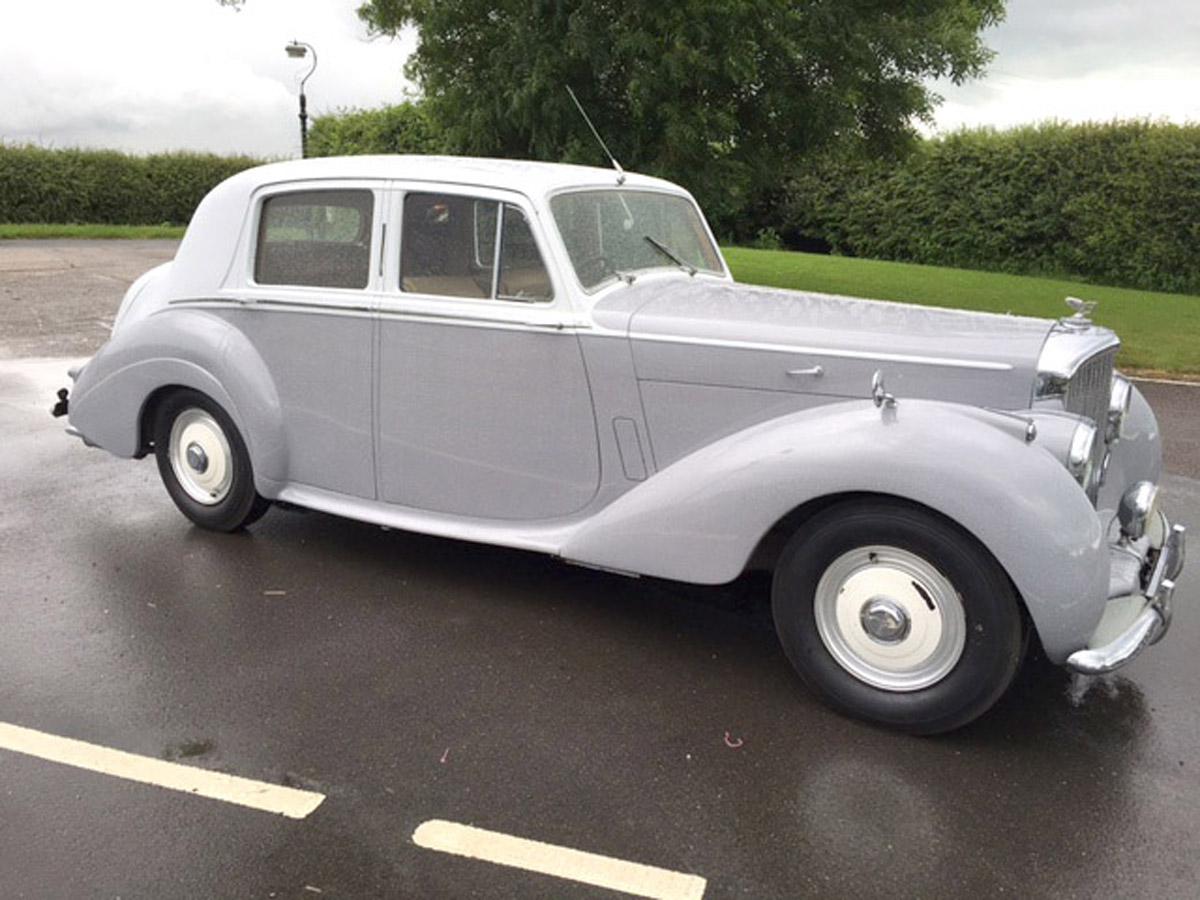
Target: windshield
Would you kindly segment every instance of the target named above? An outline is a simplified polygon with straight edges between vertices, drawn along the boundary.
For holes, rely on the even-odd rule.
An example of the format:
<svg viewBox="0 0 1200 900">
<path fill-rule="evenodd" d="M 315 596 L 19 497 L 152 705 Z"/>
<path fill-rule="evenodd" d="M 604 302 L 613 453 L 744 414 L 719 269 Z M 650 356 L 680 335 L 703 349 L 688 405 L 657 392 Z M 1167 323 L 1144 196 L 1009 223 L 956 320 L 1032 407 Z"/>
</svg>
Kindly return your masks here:
<svg viewBox="0 0 1200 900">
<path fill-rule="evenodd" d="M 694 205 L 685 197 L 652 191 L 606 189 L 565 193 L 551 199 L 551 210 L 577 276 L 585 289 L 590 290 L 609 279 L 650 268 L 673 268 L 723 274 L 720 258 Z"/>
</svg>

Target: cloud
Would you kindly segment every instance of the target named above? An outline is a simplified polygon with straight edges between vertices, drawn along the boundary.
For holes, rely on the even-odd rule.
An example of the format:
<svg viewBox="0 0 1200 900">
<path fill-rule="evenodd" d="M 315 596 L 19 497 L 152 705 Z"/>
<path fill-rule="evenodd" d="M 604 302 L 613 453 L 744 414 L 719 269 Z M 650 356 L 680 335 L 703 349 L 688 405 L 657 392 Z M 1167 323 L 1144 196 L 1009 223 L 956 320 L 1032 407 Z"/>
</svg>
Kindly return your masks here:
<svg viewBox="0 0 1200 900">
<path fill-rule="evenodd" d="M 56 3 L 24 3 L 5 10 L 5 27 L 0 33 L 0 139 L 12 142 L 31 141 L 56 146 L 106 146 L 138 151 L 193 149 L 273 155 L 298 155 L 297 82 L 308 63 L 287 58 L 282 47 L 295 36 L 317 47 L 320 63 L 307 88 L 310 115 L 344 106 L 372 106 L 401 99 L 410 87 L 401 70 L 414 38 L 369 41 L 355 14 L 355 0 L 333 3 L 316 0 L 250 0 L 242 11 L 222 7 L 213 0 L 62 0 Z"/>
<path fill-rule="evenodd" d="M 1007 20 L 992 35 L 991 45 L 998 51 L 997 69 L 1019 68 L 1024 75 L 1054 76 L 1059 75 L 1078 76 L 1119 66 L 1175 64 L 1191 65 L 1200 35 L 1200 6 L 1192 0 L 1067 0 L 1009 0 Z"/>
<path fill-rule="evenodd" d="M 1193 0 L 1053 0 L 1010 0 L 1007 20 L 984 38 L 998 54 L 984 79 L 959 86 L 937 81 L 931 86 L 946 99 L 935 115 L 937 132 L 965 126 L 991 125 L 998 127 L 1055 119 L 1065 121 L 1107 121 L 1116 118 L 1166 119 L 1178 122 L 1200 121 L 1200 98 L 1195 87 L 1200 79 L 1200 5 Z"/>
</svg>

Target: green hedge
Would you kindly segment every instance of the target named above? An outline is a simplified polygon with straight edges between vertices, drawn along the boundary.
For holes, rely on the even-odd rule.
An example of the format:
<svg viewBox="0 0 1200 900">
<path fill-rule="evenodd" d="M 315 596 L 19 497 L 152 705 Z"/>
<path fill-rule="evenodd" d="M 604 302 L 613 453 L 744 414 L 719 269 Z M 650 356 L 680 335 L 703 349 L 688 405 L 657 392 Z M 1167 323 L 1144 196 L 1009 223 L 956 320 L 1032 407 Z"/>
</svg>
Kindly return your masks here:
<svg viewBox="0 0 1200 900">
<path fill-rule="evenodd" d="M 825 246 L 838 254 L 1027 274 L 1072 274 L 1091 281 L 1155 290 L 1200 293 L 1200 126 L 1118 122 L 1080 125 L 1049 124 L 1000 132 L 989 130 L 966 131 L 924 143 L 901 163 L 827 158 L 805 167 L 789 186 L 780 228 L 790 246 Z"/>
<path fill-rule="evenodd" d="M 173 153 L 138 156 L 109 150 L 55 149 L 0 144 L 0 223 L 91 223 L 138 225 L 185 224 L 204 195 L 221 180 L 262 161 L 247 157 L 225 157 L 209 154 Z"/>
<path fill-rule="evenodd" d="M 308 151 L 311 156 L 405 153 L 418 154 L 436 154 L 448 152 L 448 147 L 438 128 L 421 104 L 409 101 L 396 105 L 372 109 L 348 109 L 315 118 L 309 134 Z"/>
</svg>

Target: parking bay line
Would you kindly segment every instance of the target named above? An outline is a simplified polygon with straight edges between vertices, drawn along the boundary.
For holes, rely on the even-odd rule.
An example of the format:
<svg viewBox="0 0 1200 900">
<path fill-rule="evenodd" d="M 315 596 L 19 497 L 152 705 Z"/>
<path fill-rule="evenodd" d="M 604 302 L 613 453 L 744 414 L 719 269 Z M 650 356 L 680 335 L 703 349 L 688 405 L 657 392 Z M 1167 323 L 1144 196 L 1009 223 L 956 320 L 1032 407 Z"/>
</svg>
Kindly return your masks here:
<svg viewBox="0 0 1200 900">
<path fill-rule="evenodd" d="M 424 848 L 576 881 L 637 896 L 662 900 L 701 900 L 706 888 L 706 880 L 698 875 L 682 873 L 563 847 L 443 820 L 431 820 L 423 823 L 413 832 L 413 842 Z"/>
<path fill-rule="evenodd" d="M 90 771 L 277 814 L 303 820 L 326 799 L 323 794 L 281 786 L 134 754 L 6 723 L 0 722 L 0 748 Z"/>
</svg>

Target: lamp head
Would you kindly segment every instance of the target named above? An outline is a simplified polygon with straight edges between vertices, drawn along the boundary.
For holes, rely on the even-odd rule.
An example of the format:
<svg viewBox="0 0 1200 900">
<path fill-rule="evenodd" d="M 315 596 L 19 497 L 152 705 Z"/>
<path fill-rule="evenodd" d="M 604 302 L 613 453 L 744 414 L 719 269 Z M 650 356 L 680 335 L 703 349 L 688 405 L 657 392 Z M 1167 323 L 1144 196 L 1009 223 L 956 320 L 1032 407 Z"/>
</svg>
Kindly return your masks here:
<svg viewBox="0 0 1200 900">
<path fill-rule="evenodd" d="M 289 57 L 297 59 L 304 58 L 307 54 L 307 47 L 297 41 L 293 41 L 285 46 L 285 51 Z"/>
</svg>

